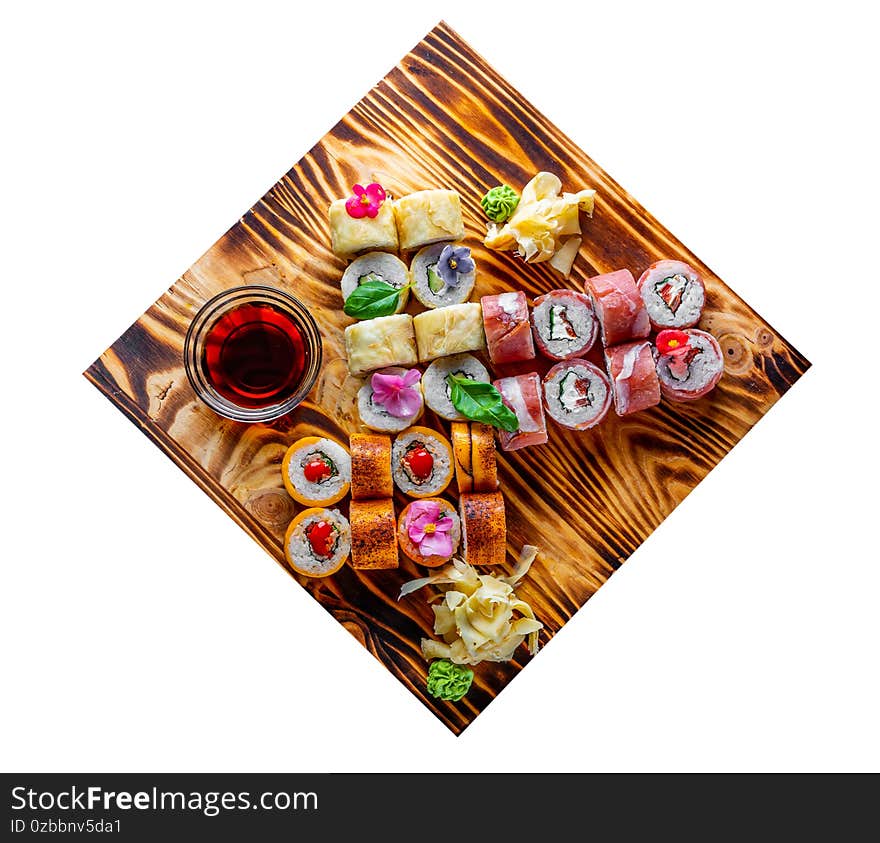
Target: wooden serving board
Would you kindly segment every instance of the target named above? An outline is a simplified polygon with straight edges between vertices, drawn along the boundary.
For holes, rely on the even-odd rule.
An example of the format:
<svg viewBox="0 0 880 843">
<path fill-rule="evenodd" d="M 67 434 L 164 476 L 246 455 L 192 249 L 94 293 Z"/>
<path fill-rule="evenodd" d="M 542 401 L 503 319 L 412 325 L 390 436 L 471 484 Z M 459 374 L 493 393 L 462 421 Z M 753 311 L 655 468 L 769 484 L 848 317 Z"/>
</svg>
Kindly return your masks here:
<svg viewBox="0 0 880 843">
<path fill-rule="evenodd" d="M 330 252 L 327 207 L 332 199 L 350 194 L 352 184 L 378 180 L 395 196 L 430 187 L 447 187 L 460 192 L 469 244 L 479 267 L 476 296 L 522 288 L 530 298 L 562 285 L 580 289 L 586 277 L 626 266 L 636 275 L 659 258 L 682 258 L 705 275 L 708 303 L 700 326 L 717 336 L 725 354 L 725 374 L 712 396 L 689 405 L 668 403 L 622 420 L 611 413 L 597 429 L 579 434 L 551 424 L 549 444 L 499 456 L 501 482 L 508 513 L 508 561 L 512 563 L 524 543 L 538 545 L 541 555 L 518 589 L 544 624 L 540 642 L 544 645 L 807 369 L 811 364 L 442 22 L 435 28 L 85 372 L 86 376 L 287 570 L 281 542 L 286 526 L 299 509 L 283 488 L 279 467 L 287 445 L 303 435 L 328 434 L 343 440 L 360 426 L 353 400 L 359 383 L 348 375 L 341 336 L 351 320 L 343 314 L 339 280 L 346 264 Z M 182 350 L 188 323 L 204 301 L 224 288 L 255 283 L 275 285 L 292 293 L 312 310 L 323 334 L 324 369 L 307 402 L 275 424 L 250 426 L 219 418 L 196 398 L 183 371 Z M 395 572 L 359 573 L 348 567 L 328 579 L 298 581 L 452 730 L 459 734 L 529 661 L 523 646 L 511 663 L 478 665 L 472 691 L 459 704 L 436 700 L 425 692 L 426 664 L 419 653 L 420 638 L 433 635 L 428 588 L 397 602 L 400 584 L 426 572 L 405 560 Z M 591 186 L 599 191 L 593 219 L 583 219 L 584 242 L 568 284 L 546 265 L 525 265 L 512 255 L 482 248 L 485 220 L 478 200 L 489 187 L 506 182 L 519 189 L 540 169 L 558 173 L 567 191 Z M 449 429 L 429 413 L 421 423 Z M 543 374 L 549 364 L 538 361 L 534 367 Z"/>
</svg>

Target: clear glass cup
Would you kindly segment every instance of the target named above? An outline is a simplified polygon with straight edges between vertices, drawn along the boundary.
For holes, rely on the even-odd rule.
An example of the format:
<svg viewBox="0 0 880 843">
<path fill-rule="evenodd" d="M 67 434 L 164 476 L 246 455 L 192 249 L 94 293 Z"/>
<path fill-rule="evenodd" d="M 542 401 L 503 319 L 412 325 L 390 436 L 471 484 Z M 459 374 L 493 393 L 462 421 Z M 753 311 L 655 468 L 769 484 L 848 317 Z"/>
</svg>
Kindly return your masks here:
<svg viewBox="0 0 880 843">
<path fill-rule="evenodd" d="M 308 395 L 318 375 L 322 359 L 321 336 L 317 325 L 306 307 L 294 297 L 276 288 L 260 285 L 249 285 L 226 290 L 208 300 L 196 314 L 188 329 L 184 344 L 184 363 L 187 376 L 198 397 L 219 415 L 241 422 L 266 422 L 274 420 L 293 410 Z"/>
</svg>

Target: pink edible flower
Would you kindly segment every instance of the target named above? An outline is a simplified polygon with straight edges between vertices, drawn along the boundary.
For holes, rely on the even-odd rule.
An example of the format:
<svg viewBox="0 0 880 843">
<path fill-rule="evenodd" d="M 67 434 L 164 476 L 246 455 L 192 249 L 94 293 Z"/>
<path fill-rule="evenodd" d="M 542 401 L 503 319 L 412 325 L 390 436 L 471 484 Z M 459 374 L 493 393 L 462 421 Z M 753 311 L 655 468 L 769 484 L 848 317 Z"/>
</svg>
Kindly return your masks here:
<svg viewBox="0 0 880 843">
<path fill-rule="evenodd" d="M 362 218 L 366 216 L 374 219 L 386 198 L 386 191 L 377 183 L 372 183 L 364 187 L 358 183 L 353 186 L 353 194 L 346 202 L 345 206 L 348 214 L 354 218 Z"/>
<path fill-rule="evenodd" d="M 407 534 L 412 542 L 417 545 L 422 556 L 427 557 L 436 555 L 448 558 L 452 555 L 452 540 L 448 534 L 453 525 L 453 520 L 447 514 L 442 514 L 440 504 L 435 501 L 415 501 L 410 506 L 408 514 Z"/>
<path fill-rule="evenodd" d="M 383 406 L 387 413 L 398 418 L 410 418 L 417 413 L 421 405 L 421 396 L 416 386 L 419 382 L 421 375 L 418 369 L 409 369 L 401 376 L 393 374 L 374 373 L 371 378 L 371 385 L 373 392 L 373 401 Z"/>
</svg>

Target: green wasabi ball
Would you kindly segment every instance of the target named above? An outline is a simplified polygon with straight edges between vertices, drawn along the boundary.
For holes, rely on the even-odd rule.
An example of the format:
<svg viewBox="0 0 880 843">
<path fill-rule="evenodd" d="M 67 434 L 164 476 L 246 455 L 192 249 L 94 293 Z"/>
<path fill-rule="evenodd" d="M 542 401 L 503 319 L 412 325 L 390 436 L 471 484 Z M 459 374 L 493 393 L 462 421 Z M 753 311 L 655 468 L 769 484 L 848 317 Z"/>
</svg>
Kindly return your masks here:
<svg viewBox="0 0 880 843">
<path fill-rule="evenodd" d="M 472 683 L 474 675 L 473 671 L 462 666 L 457 665 L 444 659 L 434 661 L 430 664 L 427 680 L 427 689 L 431 695 L 442 700 L 459 701 L 466 695 Z"/>
<path fill-rule="evenodd" d="M 488 218 L 498 223 L 503 223 L 512 215 L 518 204 L 520 196 L 507 184 L 491 188 L 481 199 L 481 204 Z"/>
</svg>

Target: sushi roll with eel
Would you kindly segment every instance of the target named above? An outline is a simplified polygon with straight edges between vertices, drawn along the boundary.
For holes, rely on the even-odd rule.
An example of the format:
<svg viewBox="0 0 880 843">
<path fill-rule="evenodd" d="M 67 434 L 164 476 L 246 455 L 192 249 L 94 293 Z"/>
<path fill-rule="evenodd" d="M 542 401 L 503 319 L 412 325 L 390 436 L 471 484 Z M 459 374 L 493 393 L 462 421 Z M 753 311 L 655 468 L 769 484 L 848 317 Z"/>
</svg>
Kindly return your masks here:
<svg viewBox="0 0 880 843">
<path fill-rule="evenodd" d="M 589 278 L 585 283 L 585 290 L 591 297 L 600 328 L 603 345 L 607 347 L 649 336 L 650 330 L 650 321 L 644 303 L 630 271 L 626 269 Z"/>
<path fill-rule="evenodd" d="M 550 369 L 543 380 L 543 395 L 546 412 L 559 424 L 570 429 L 585 430 L 593 427 L 605 417 L 612 403 L 612 389 L 606 373 L 590 362 L 581 359 L 573 358 L 557 364 Z"/>
<path fill-rule="evenodd" d="M 715 337 L 708 333 L 697 329 L 689 329 L 684 331 L 672 330 L 661 331 L 656 338 L 657 355 L 656 368 L 662 394 L 669 400 L 677 402 L 694 401 L 704 396 L 714 389 L 723 374 L 724 362 L 721 348 Z"/>
<path fill-rule="evenodd" d="M 311 577 L 325 577 L 338 571 L 348 558 L 351 550 L 351 531 L 349 522 L 337 509 L 310 508 L 302 511 L 292 520 L 286 531 L 284 542 L 284 552 L 289 565 L 298 573 Z"/>
<path fill-rule="evenodd" d="M 620 416 L 628 415 L 657 405 L 661 399 L 660 385 L 655 367 L 651 344 L 647 340 L 620 345 L 605 349 L 606 364 L 611 381 L 615 411 Z"/>
<path fill-rule="evenodd" d="M 497 365 L 528 360 L 535 358 L 534 343 L 530 326 L 528 305 L 525 294 L 521 291 L 485 296 L 480 299 L 484 331 L 489 357 L 492 363 Z"/>
<path fill-rule="evenodd" d="M 413 293 L 420 303 L 429 308 L 436 308 L 462 303 L 468 300 L 473 290 L 476 277 L 476 268 L 468 248 L 446 243 L 436 243 L 421 249 L 413 258 L 410 269 L 413 285 Z"/>
<path fill-rule="evenodd" d="M 571 290 L 560 289 L 551 291 L 535 299 L 531 317 L 534 339 L 540 351 L 551 360 L 564 360 L 586 354 L 593 346 L 598 334 L 598 324 L 590 298 L 586 294 Z"/>
<path fill-rule="evenodd" d="M 701 316 L 705 301 L 705 287 L 699 274 L 694 269 L 684 262 L 672 260 L 662 260 L 654 263 L 643 273 L 638 282 L 640 293 L 648 314 L 653 330 L 660 331 L 667 328 L 685 329 L 696 325 Z"/>
<path fill-rule="evenodd" d="M 422 380 L 422 386 L 425 402 L 430 409 L 443 418 L 449 420 L 460 420 L 465 417 L 456 409 L 451 400 L 451 389 L 447 379 L 449 375 L 467 378 L 474 381 L 489 383 L 490 377 L 487 368 L 476 358 L 467 352 L 440 358 L 431 363 L 425 371 Z"/>
<path fill-rule="evenodd" d="M 541 378 L 534 372 L 495 380 L 493 384 L 500 393 L 504 404 L 515 414 L 519 423 L 518 430 L 511 432 L 499 429 L 498 434 L 501 448 L 507 452 L 527 446 L 545 444 L 548 440 L 542 397 Z"/>
<path fill-rule="evenodd" d="M 327 506 L 341 500 L 349 491 L 352 474 L 352 465 L 349 451 L 341 443 L 327 437 L 307 436 L 293 443 L 287 450 L 282 460 L 282 478 L 285 488 L 293 499 L 306 506 Z"/>
<path fill-rule="evenodd" d="M 341 280 L 341 289 L 344 302 L 361 285 L 368 282 L 383 282 L 401 291 L 395 313 L 401 313 L 406 307 L 409 296 L 409 271 L 404 263 L 396 256 L 380 251 L 373 251 L 356 258 L 346 269 Z"/>
<path fill-rule="evenodd" d="M 424 498 L 436 496 L 446 489 L 453 476 L 453 458 L 451 445 L 447 439 L 439 433 L 426 427 L 415 426 L 397 435 L 391 450 L 391 471 L 394 482 L 403 493 L 413 498 Z"/>
</svg>

